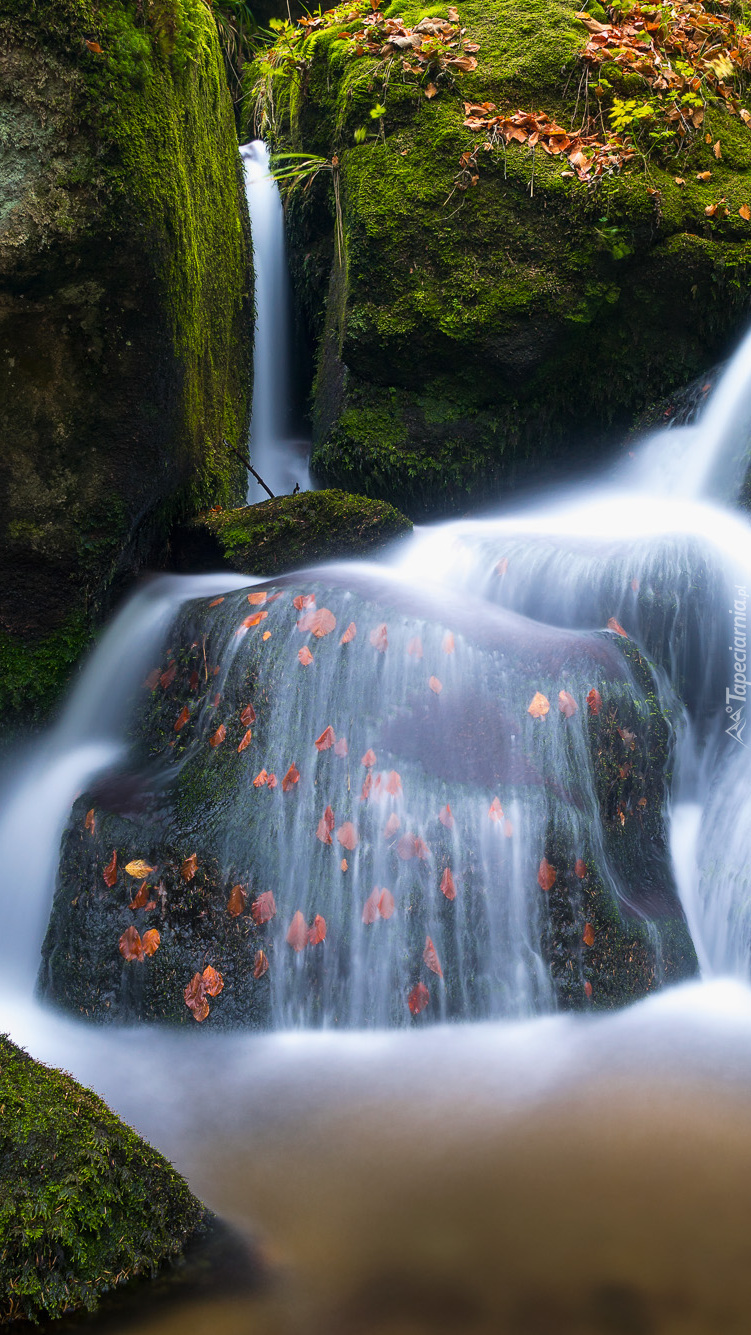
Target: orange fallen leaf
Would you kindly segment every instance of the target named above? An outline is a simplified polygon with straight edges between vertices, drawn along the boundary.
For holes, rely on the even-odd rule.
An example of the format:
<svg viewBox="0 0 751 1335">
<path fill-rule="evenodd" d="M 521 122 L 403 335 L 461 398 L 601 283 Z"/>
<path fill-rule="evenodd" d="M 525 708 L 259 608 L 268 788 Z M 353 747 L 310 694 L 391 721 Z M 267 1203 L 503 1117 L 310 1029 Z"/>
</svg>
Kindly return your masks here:
<svg viewBox="0 0 751 1335">
<path fill-rule="evenodd" d="M 453 815 L 449 804 L 447 803 L 441 811 L 438 818 L 441 824 L 448 829 L 452 829 L 455 823 Z"/>
<path fill-rule="evenodd" d="M 424 90 L 424 94 L 429 101 L 436 96 L 438 92 L 437 86 L 433 82 L 429 82 Z"/>
<path fill-rule="evenodd" d="M 328 845 L 332 843 L 331 834 L 335 825 L 335 816 L 329 804 L 318 823 L 316 833 L 316 837 L 323 843 Z"/>
<path fill-rule="evenodd" d="M 376 765 L 377 759 L 375 754 L 372 749 L 368 749 L 361 759 L 361 765 L 367 768 L 370 768 Z"/>
<path fill-rule="evenodd" d="M 110 889 L 114 886 L 117 874 L 117 851 L 113 850 L 112 856 L 109 862 L 103 872 L 103 878 L 106 884 Z"/>
<path fill-rule="evenodd" d="M 537 880 L 541 889 L 546 892 L 550 891 L 555 883 L 557 875 L 556 869 L 543 858 L 539 866 Z"/>
<path fill-rule="evenodd" d="M 334 746 L 334 752 L 337 757 L 342 758 L 346 757 L 348 754 L 348 744 L 346 738 L 342 737 L 337 740 Z"/>
<path fill-rule="evenodd" d="M 103 50 L 100 44 L 96 41 L 88 39 L 84 39 L 87 47 L 90 52 L 97 54 L 103 54 Z"/>
<path fill-rule="evenodd" d="M 410 860 L 415 857 L 425 860 L 429 855 L 429 849 L 423 840 L 418 836 L 411 832 L 407 832 L 398 841 L 396 847 L 397 854 L 401 860 L 406 861 Z"/>
<path fill-rule="evenodd" d="M 221 693 L 217 692 L 211 699 L 211 708 L 217 708 L 222 698 Z"/>
<path fill-rule="evenodd" d="M 443 652 L 448 655 L 455 653 L 455 641 L 453 633 L 447 632 L 443 639 L 442 646 Z"/>
<path fill-rule="evenodd" d="M 159 678 L 159 683 L 165 690 L 171 685 L 175 678 L 177 671 L 177 666 L 175 662 L 172 662 Z"/>
<path fill-rule="evenodd" d="M 193 854 L 184 860 L 181 866 L 181 876 L 183 880 L 187 882 L 193 879 L 197 870 L 197 855 Z"/>
<path fill-rule="evenodd" d="M 275 789 L 277 785 L 276 775 L 273 772 L 268 774 L 267 785 L 268 789 L 271 790 Z"/>
<path fill-rule="evenodd" d="M 354 826 L 351 822 L 347 821 L 337 830 L 336 835 L 338 841 L 342 847 L 350 851 L 354 851 L 360 839 Z"/>
<path fill-rule="evenodd" d="M 143 688 L 153 691 L 160 680 L 160 672 L 157 667 L 148 674 L 143 683 Z"/>
<path fill-rule="evenodd" d="M 334 630 L 336 626 L 336 619 L 328 608 L 307 611 L 297 623 L 297 627 L 300 632 L 310 631 L 317 638 L 323 638 Z"/>
<path fill-rule="evenodd" d="M 239 753 L 243 752 L 250 744 L 252 739 L 252 733 L 251 729 L 248 729 L 243 736 L 239 744 L 237 749 Z"/>
<path fill-rule="evenodd" d="M 357 631 L 355 622 L 350 622 L 347 628 L 340 639 L 340 644 L 343 645 L 351 642 L 355 638 Z"/>
<path fill-rule="evenodd" d="M 267 600 L 268 596 L 266 592 L 259 592 L 251 592 L 247 598 L 249 604 L 256 606 L 262 606 Z"/>
<path fill-rule="evenodd" d="M 120 953 L 126 962 L 142 962 L 145 956 L 140 934 L 135 927 L 131 926 L 124 931 L 119 940 L 118 947 Z"/>
<path fill-rule="evenodd" d="M 382 888 L 378 903 L 379 912 L 382 919 L 389 920 L 393 914 L 395 909 L 395 903 L 393 895 L 387 888 Z"/>
<path fill-rule="evenodd" d="M 592 715 L 598 715 L 602 708 L 602 698 L 599 692 L 596 688 L 592 688 L 587 695 L 587 702 L 589 710 Z"/>
<path fill-rule="evenodd" d="M 298 659 L 302 665 L 307 666 L 313 663 L 313 656 L 307 646 L 303 646 L 298 652 Z"/>
<path fill-rule="evenodd" d="M 740 216 L 747 222 L 751 220 L 751 210 L 747 204 L 743 204 L 738 211 Z"/>
<path fill-rule="evenodd" d="M 593 993 L 592 985 L 589 981 L 585 981 L 584 986 L 584 991 L 587 998 L 590 999 L 592 998 L 592 991 Z"/>
<path fill-rule="evenodd" d="M 370 632 L 369 640 L 371 645 L 376 648 L 379 652 L 385 653 L 388 648 L 388 642 L 387 627 L 386 623 L 382 623 Z"/>
<path fill-rule="evenodd" d="M 84 823 L 84 828 L 93 836 L 95 833 L 95 809 L 93 808 L 87 812 Z"/>
<path fill-rule="evenodd" d="M 401 778 L 398 772 L 392 770 L 389 774 L 385 784 L 385 791 L 392 796 L 398 796 L 402 791 L 402 785 Z"/>
<path fill-rule="evenodd" d="M 124 869 L 127 874 L 135 879 L 141 879 L 149 875 L 154 872 L 155 868 L 143 860 L 132 860 L 126 864 Z"/>
<path fill-rule="evenodd" d="M 271 631 L 266 630 L 265 632 L 264 630 L 262 637 L 263 641 L 265 641 L 271 638 Z"/>
<path fill-rule="evenodd" d="M 204 970 L 202 976 L 203 985 L 205 992 L 208 996 L 215 997 L 224 989 L 224 982 L 221 974 L 211 966 L 207 966 Z"/>
<path fill-rule="evenodd" d="M 450 868 L 446 867 L 443 874 L 440 886 L 440 890 L 449 901 L 453 901 L 456 897 L 456 888 L 454 879 Z"/>
<path fill-rule="evenodd" d="M 231 917 L 235 917 L 240 916 L 245 910 L 247 899 L 247 893 L 241 884 L 237 884 L 232 887 L 227 905 L 227 911 Z"/>
<path fill-rule="evenodd" d="M 628 634 L 620 624 L 615 617 L 609 617 L 607 624 L 607 628 L 615 632 L 624 637 L 628 637 Z"/>
<path fill-rule="evenodd" d="M 408 997 L 408 1006 L 411 1013 L 416 1016 L 426 1009 L 429 1003 L 429 992 L 426 986 L 420 982 L 415 985 Z"/>
<path fill-rule="evenodd" d="M 416 657 L 418 659 L 422 659 L 423 655 L 423 648 L 421 640 L 419 637 L 412 637 L 408 643 L 407 649 L 408 655 Z"/>
<path fill-rule="evenodd" d="M 579 879 L 583 879 L 587 873 L 586 863 L 581 859 L 577 859 L 574 869 L 576 875 Z"/>
<path fill-rule="evenodd" d="M 696 175 L 696 180 L 700 182 L 706 183 L 711 179 L 712 175 L 712 171 L 705 171 Z"/>
<path fill-rule="evenodd" d="M 400 818 L 394 811 L 389 817 L 384 830 L 383 837 L 388 840 L 397 832 L 400 827 Z"/>
<path fill-rule="evenodd" d="M 536 718 L 544 717 L 548 714 L 550 707 L 549 702 L 545 695 L 537 691 L 529 705 L 527 711 L 531 717 Z"/>
<path fill-rule="evenodd" d="M 156 952 L 160 945 L 160 934 L 157 929 L 153 928 L 145 932 L 142 939 L 142 944 L 143 952 L 146 957 L 152 957 Z"/>
<path fill-rule="evenodd" d="M 149 902 L 148 890 L 149 888 L 145 878 L 139 887 L 133 899 L 129 904 L 129 908 L 134 911 L 140 908 L 145 908 Z"/>
<path fill-rule="evenodd" d="M 174 726 L 174 731 L 179 733 L 189 720 L 190 718 L 190 708 L 186 705 L 179 714 Z"/>
<path fill-rule="evenodd" d="M 298 595 L 293 600 L 293 605 L 298 611 L 302 611 L 308 608 L 315 606 L 316 599 L 314 594 L 307 595 Z"/>
<path fill-rule="evenodd" d="M 254 979 L 258 979 L 265 975 L 269 968 L 269 962 L 264 950 L 259 950 L 255 953 L 253 975 Z"/>
<path fill-rule="evenodd" d="M 299 781 L 300 773 L 293 761 L 282 780 L 282 790 L 285 794 Z"/>
<path fill-rule="evenodd" d="M 340 870 L 345 873 L 348 869 L 348 863 L 346 858 L 342 858 L 340 865 Z"/>
<path fill-rule="evenodd" d="M 423 959 L 427 967 L 439 977 L 443 978 L 443 971 L 438 956 L 431 938 L 427 935 L 423 955 Z"/>
<path fill-rule="evenodd" d="M 588 922 L 585 925 L 583 936 L 583 943 L 590 947 L 594 944 L 595 934 L 592 924 Z"/>
<path fill-rule="evenodd" d="M 313 924 L 308 930 L 308 944 L 315 945 L 319 944 L 325 940 L 327 931 L 325 918 L 321 915 L 317 914 L 314 919 Z"/>
<path fill-rule="evenodd" d="M 258 626 L 262 621 L 268 617 L 268 612 L 264 610 L 248 616 L 241 622 L 241 626 L 248 629 Z"/>
<path fill-rule="evenodd" d="M 314 743 L 315 747 L 319 752 L 323 752 L 333 746 L 337 740 L 332 726 L 328 725 Z"/>
<path fill-rule="evenodd" d="M 253 786 L 259 788 L 266 785 L 268 781 L 268 773 L 264 767 L 256 776 L 253 780 Z"/>
<path fill-rule="evenodd" d="M 489 818 L 499 824 L 504 818 L 504 813 L 500 802 L 497 796 L 494 796 L 489 809 L 488 814 Z"/>
<path fill-rule="evenodd" d="M 428 682 L 430 690 L 437 695 L 439 695 L 443 688 L 441 681 L 435 676 L 431 675 Z"/>
<path fill-rule="evenodd" d="M 297 910 L 294 915 L 286 936 L 287 943 L 298 953 L 302 952 L 308 943 L 308 929 L 301 911 Z"/>
<path fill-rule="evenodd" d="M 225 599 L 224 596 L 215 599 L 209 603 L 209 610 L 223 603 Z"/>
<path fill-rule="evenodd" d="M 219 726 L 209 739 L 209 744 L 213 749 L 222 744 L 226 737 L 226 728 L 224 724 L 220 724 Z"/>
<path fill-rule="evenodd" d="M 722 158 L 721 144 L 719 140 L 714 143 L 713 149 L 713 153 L 716 159 L 719 160 Z"/>
<path fill-rule="evenodd" d="M 240 721 L 246 728 L 256 721 L 256 713 L 252 704 L 248 704 L 243 710 L 240 715 Z"/>
<path fill-rule="evenodd" d="M 570 718 L 578 711 L 578 706 L 572 695 L 564 690 L 559 691 L 559 710 L 566 718 Z"/>
<path fill-rule="evenodd" d="M 199 973 L 196 973 L 184 990 L 184 997 L 186 1005 L 191 1011 L 196 1021 L 201 1022 L 209 1015 L 209 1007 L 206 997 L 205 989 L 202 977 Z"/>
<path fill-rule="evenodd" d="M 276 916 L 277 910 L 272 890 L 260 893 L 251 906 L 251 915 L 256 925 L 261 925 L 269 921 Z"/>
</svg>

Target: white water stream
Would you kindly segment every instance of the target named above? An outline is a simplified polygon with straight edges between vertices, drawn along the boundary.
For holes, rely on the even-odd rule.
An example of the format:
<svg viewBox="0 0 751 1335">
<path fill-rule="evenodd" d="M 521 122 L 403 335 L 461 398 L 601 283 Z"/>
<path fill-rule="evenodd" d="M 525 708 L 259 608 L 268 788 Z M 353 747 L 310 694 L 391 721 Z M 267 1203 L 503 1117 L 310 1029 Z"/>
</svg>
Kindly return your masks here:
<svg viewBox="0 0 751 1335">
<path fill-rule="evenodd" d="M 670 814 L 674 871 L 705 978 L 607 1016 L 559 1016 L 408 1031 L 288 1032 L 258 1036 L 89 1027 L 48 1011 L 30 996 L 42 925 L 50 903 L 59 837 L 73 794 L 118 752 L 130 694 L 181 601 L 253 581 L 224 577 L 162 581 L 135 596 L 94 655 L 57 727 L 7 773 L 0 840 L 2 1025 L 37 1057 L 65 1067 L 96 1089 L 176 1162 L 211 1206 L 264 1239 L 287 1278 L 269 1304 L 235 1300 L 175 1317 L 174 1329 L 207 1325 L 221 1331 L 389 1332 L 508 1332 L 514 1335 L 739 1335 L 751 1325 L 751 987 L 751 858 L 751 789 L 742 680 L 733 678 L 731 645 L 745 654 L 745 590 L 751 586 L 751 529 L 743 515 L 706 497 L 726 488 L 751 405 L 751 341 L 746 340 L 709 406 L 704 425 L 659 437 L 674 460 L 635 461 L 638 484 L 604 483 L 539 500 L 504 516 L 425 528 L 392 557 L 402 578 L 416 588 L 472 594 L 557 626 L 586 630 L 615 616 L 636 640 L 651 637 L 648 652 L 685 701 Z M 171 1330 L 171 1318 L 143 1317 L 142 1329 Z M 700 463 L 706 428 L 712 459 Z"/>
</svg>

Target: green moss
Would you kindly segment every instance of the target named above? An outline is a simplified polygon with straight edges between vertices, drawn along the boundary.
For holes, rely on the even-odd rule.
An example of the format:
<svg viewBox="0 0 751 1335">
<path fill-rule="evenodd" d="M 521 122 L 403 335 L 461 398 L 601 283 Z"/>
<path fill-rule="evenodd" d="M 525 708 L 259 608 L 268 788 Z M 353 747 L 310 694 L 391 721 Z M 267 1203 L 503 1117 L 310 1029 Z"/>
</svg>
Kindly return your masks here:
<svg viewBox="0 0 751 1335">
<path fill-rule="evenodd" d="M 412 523 L 390 504 L 335 490 L 328 490 L 283 497 L 240 509 L 207 514 L 196 520 L 186 535 L 186 564 L 195 566 L 196 560 L 215 569 L 217 561 L 241 572 L 261 572 L 270 576 L 303 565 L 346 557 L 364 556 L 379 550 L 384 544 L 411 531 Z"/>
<path fill-rule="evenodd" d="M 67 683 L 74 667 L 90 640 L 91 628 L 84 614 L 74 614 L 61 628 L 35 641 L 0 632 L 0 716 L 5 719 L 14 718 L 27 724 L 45 716 Z"/>
<path fill-rule="evenodd" d="M 751 131 L 724 107 L 710 109 L 707 128 L 723 144 L 720 162 L 703 139 L 676 161 L 646 164 L 588 185 L 562 174 L 569 164 L 517 145 L 484 150 L 482 138 L 463 127 L 463 100 L 491 101 L 502 111 L 543 109 L 566 125 L 574 125 L 581 70 L 576 58 L 586 36 L 569 3 L 467 0 L 458 8 L 469 39 L 479 44 L 478 67 L 429 99 L 395 59 L 385 79 L 385 64 L 347 55 L 334 30 L 312 32 L 296 50 L 297 68 L 276 71 L 260 65 L 248 75 L 256 119 L 277 146 L 338 156 L 346 251 L 343 271 L 337 275 L 330 229 L 329 262 L 333 275 L 325 322 L 318 315 L 324 287 L 320 266 L 322 202 L 298 189 L 289 205 L 293 271 L 318 345 L 313 465 L 323 482 L 396 499 L 414 515 L 447 505 L 442 481 L 448 471 L 454 493 L 447 503 L 457 509 L 543 464 L 565 467 L 573 453 L 599 449 L 607 436 L 628 426 L 645 404 L 694 376 L 723 349 L 745 317 L 745 293 L 751 271 L 751 229 L 737 213 L 751 198 Z M 461 153 L 479 148 L 475 188 L 458 189 Z M 705 206 L 724 195 L 731 214 L 720 224 L 706 217 Z M 386 106 L 383 139 L 373 133 L 369 111 L 377 100 Z M 398 6 L 407 24 L 421 16 L 418 5 Z M 354 143 L 359 126 L 369 133 L 365 144 Z M 705 169 L 713 172 L 709 184 L 695 179 Z"/>
<path fill-rule="evenodd" d="M 66 1075 L 35 1062 L 5 1037 L 0 1038 L 0 1325 L 19 1319 L 55 1318 L 70 1310 L 95 1308 L 100 1295 L 137 1275 L 153 1273 L 164 1260 L 179 1255 L 190 1238 L 204 1224 L 206 1212 L 170 1164 L 119 1120 L 98 1097 Z"/>
</svg>

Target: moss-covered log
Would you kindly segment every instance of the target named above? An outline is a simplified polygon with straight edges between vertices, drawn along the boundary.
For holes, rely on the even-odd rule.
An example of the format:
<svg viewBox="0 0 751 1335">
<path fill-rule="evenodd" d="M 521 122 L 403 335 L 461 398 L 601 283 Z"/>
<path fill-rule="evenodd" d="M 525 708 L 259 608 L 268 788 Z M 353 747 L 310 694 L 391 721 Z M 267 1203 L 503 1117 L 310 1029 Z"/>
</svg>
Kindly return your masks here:
<svg viewBox="0 0 751 1335">
<path fill-rule="evenodd" d="M 413 517 L 431 510 L 454 511 L 532 471 L 552 477 L 631 422 L 644 407 L 689 380 L 722 352 L 747 316 L 751 226 L 738 211 L 751 198 L 751 129 L 725 105 L 710 101 L 706 124 L 679 157 L 639 156 L 622 172 L 582 183 L 565 159 L 465 127 L 465 104 L 493 103 L 500 114 L 543 110 L 566 128 L 581 123 L 587 81 L 579 56 L 587 35 L 568 0 L 467 0 L 458 7 L 460 28 L 478 55 L 472 72 L 410 73 L 411 51 L 384 44 L 378 59 L 359 53 L 347 35 L 363 27 L 364 7 L 340 6 L 337 22 L 282 36 L 272 57 L 258 62 L 247 78 L 256 98 L 249 114 L 278 149 L 321 155 L 329 167 L 290 194 L 288 212 L 293 272 L 317 354 L 313 465 L 323 482 L 394 500 Z M 425 9 L 399 0 L 383 12 L 414 26 Z M 608 76 L 622 97 L 637 96 L 638 77 L 617 71 Z M 341 264 L 334 243 L 336 203 L 332 180 L 336 184 L 344 236 Z M 724 197 L 726 205 L 710 218 L 705 209 Z"/>
<path fill-rule="evenodd" d="M 98 1097 L 67 1075 L 36 1062 L 4 1036 L 0 1038 L 0 1325 L 20 1319 L 54 1318 L 74 1309 L 94 1309 L 101 1295 L 135 1276 L 153 1274 L 162 1263 L 181 1254 L 186 1244 L 207 1223 L 207 1212 L 170 1164 L 117 1118 Z"/>
<path fill-rule="evenodd" d="M 0 595 L 0 711 L 43 709 L 58 689 L 117 584 L 160 550 L 172 519 L 212 504 L 230 504 L 241 498 L 242 469 L 227 446 L 245 445 L 248 416 L 251 311 L 248 220 L 232 113 L 213 16 L 202 0 L 0 0 L 0 134 L 5 145 L 0 177 L 0 426 L 4 443 L 0 468 L 0 550 L 4 573 Z"/>
<path fill-rule="evenodd" d="M 322 561 L 372 555 L 389 542 L 410 532 L 412 523 L 390 504 L 333 490 L 277 498 L 256 505 L 229 510 L 204 513 L 173 535 L 173 564 L 180 569 L 195 571 L 228 568 L 244 573 L 278 574 L 302 565 L 310 565 Z"/>
</svg>

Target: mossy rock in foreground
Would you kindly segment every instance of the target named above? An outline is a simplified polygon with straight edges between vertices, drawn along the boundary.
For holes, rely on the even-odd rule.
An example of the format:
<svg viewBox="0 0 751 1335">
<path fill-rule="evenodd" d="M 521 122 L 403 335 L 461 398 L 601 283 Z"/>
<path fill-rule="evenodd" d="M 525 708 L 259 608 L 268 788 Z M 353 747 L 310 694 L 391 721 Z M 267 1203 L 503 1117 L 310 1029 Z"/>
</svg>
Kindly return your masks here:
<svg viewBox="0 0 751 1335">
<path fill-rule="evenodd" d="M 154 1274 L 163 1261 L 180 1256 L 187 1242 L 207 1225 L 208 1213 L 168 1162 L 121 1122 L 99 1098 L 67 1075 L 36 1062 L 4 1036 L 0 1037 L 0 1326 L 18 1319 L 55 1318 L 72 1309 L 93 1309 L 103 1293 L 138 1275 Z"/>
<path fill-rule="evenodd" d="M 247 507 L 202 515 L 178 534 L 175 540 L 175 563 L 182 569 L 214 569 L 227 566 L 241 573 L 279 574 L 301 565 L 310 565 L 321 561 L 364 556 L 379 550 L 387 542 L 411 532 L 413 523 L 390 504 L 335 490 L 325 490 L 278 498 Z"/>
</svg>

